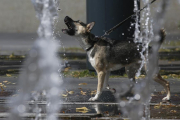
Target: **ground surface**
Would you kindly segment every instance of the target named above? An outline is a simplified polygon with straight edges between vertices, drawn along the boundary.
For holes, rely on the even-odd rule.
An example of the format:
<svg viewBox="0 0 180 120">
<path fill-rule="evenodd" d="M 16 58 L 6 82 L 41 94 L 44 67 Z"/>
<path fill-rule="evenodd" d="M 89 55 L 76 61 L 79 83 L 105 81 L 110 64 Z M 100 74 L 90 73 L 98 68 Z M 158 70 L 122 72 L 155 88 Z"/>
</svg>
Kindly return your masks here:
<svg viewBox="0 0 180 120">
<path fill-rule="evenodd" d="M 91 116 L 87 114 L 90 114 L 96 116 L 97 114 L 101 114 L 101 116 L 108 117 L 112 117 L 116 116 L 123 117 L 122 114 L 121 108 L 118 103 L 117 98 L 118 92 L 122 91 L 123 85 L 129 84 L 127 78 L 114 79 L 110 79 L 109 83 L 111 87 L 116 88 L 117 93 L 113 94 L 110 92 L 106 90 L 104 91 L 100 101 L 98 102 L 88 102 L 88 99 L 92 96 L 94 96 L 93 92 L 94 93 L 96 89 L 97 83 L 97 79 L 95 78 L 80 78 L 82 79 L 74 78 L 64 78 L 63 89 L 64 93 L 59 96 L 63 97 L 63 104 L 60 113 L 65 114 L 71 116 L 71 114 L 75 114 L 81 116 L 80 114 L 83 114 L 85 116 Z M 168 79 L 170 82 L 172 97 L 171 103 L 165 104 L 167 103 L 160 104 L 161 100 L 165 95 L 165 94 L 162 87 L 158 84 L 154 82 L 153 87 L 155 91 L 153 95 L 152 96 L 150 107 L 151 111 L 151 118 L 162 119 L 180 119 L 179 112 L 180 114 L 180 80 L 178 79 Z M 0 83 L 3 83 L 6 87 L 4 88 L 4 92 L 1 91 L 0 96 L 0 104 L 1 108 L 0 113 L 0 117 L 4 117 L 2 113 L 7 113 L 9 109 L 10 108 L 5 105 L 7 105 L 6 100 L 10 97 L 14 97 L 18 95 L 17 93 L 19 89 L 16 89 L 18 78 L 19 77 L 0 77 Z M 43 101 L 39 101 L 39 107 L 42 108 L 42 112 L 45 112 L 45 107 L 46 105 L 45 100 L 41 100 Z M 30 109 L 29 113 L 33 113 Z M 78 112 L 78 108 L 80 109 Z"/>
<path fill-rule="evenodd" d="M 122 109 L 119 104 L 119 93 L 123 93 L 122 88 L 129 85 L 129 81 L 126 77 L 116 78 L 111 78 L 109 82 L 110 86 L 118 91 L 114 94 L 107 90 L 104 91 L 102 95 L 100 100 L 96 102 L 88 102 L 88 99 L 96 93 L 97 78 L 91 77 L 75 78 L 71 77 L 66 77 L 62 79 L 64 83 L 62 87 L 63 93 L 58 95 L 63 98 L 61 103 L 62 107 L 58 114 L 60 118 L 65 119 L 81 120 L 92 119 L 115 119 L 126 118 L 122 114 Z M 23 67 L 22 63 L 25 58 L 21 56 L 20 58 L 14 60 L 8 57 L 8 59 L 1 56 L 0 59 L 0 87 L 1 85 L 0 94 L 0 119 L 5 119 L 8 115 L 9 110 L 11 107 L 6 105 L 8 104 L 7 100 L 8 98 L 17 96 L 20 89 L 21 88 L 17 88 L 18 82 L 19 69 Z M 171 103 L 161 103 L 161 99 L 166 95 L 162 87 L 158 83 L 153 82 L 152 88 L 153 92 L 152 97 L 150 104 L 150 113 L 151 119 L 180 119 L 180 79 L 177 77 L 174 78 L 173 77 L 166 79 L 170 82 L 172 97 Z M 25 55 L 31 48 L 36 38 L 36 34 L 25 34 L 21 35 L 13 34 L 1 34 L 0 39 L 0 49 L 1 47 L 0 55 L 5 55 L 9 56 L 12 52 L 16 55 Z M 85 53 L 70 53 L 65 56 L 79 56 L 79 58 L 68 60 L 69 62 L 62 61 L 62 64 L 64 64 L 64 68 L 66 67 L 70 67 L 69 71 L 82 70 L 87 69 L 86 66 Z M 168 72 L 175 73 L 179 75 L 178 71 L 180 70 L 180 60 L 169 61 L 171 60 L 160 60 L 160 68 Z M 72 38 L 66 36 L 62 36 L 61 39 L 63 42 L 65 47 L 79 47 L 78 43 Z M 46 102 L 43 98 L 37 102 L 39 108 L 42 108 L 42 117 L 46 116 L 45 115 Z M 24 115 L 26 119 L 30 119 L 34 117 L 35 113 L 30 108 L 25 115 Z M 29 101 L 28 105 L 33 106 L 34 102 Z M 170 36 L 168 40 L 175 39 Z M 128 101 L 127 98 L 122 100 Z M 175 54 L 178 56 L 179 60 L 179 54 Z"/>
</svg>

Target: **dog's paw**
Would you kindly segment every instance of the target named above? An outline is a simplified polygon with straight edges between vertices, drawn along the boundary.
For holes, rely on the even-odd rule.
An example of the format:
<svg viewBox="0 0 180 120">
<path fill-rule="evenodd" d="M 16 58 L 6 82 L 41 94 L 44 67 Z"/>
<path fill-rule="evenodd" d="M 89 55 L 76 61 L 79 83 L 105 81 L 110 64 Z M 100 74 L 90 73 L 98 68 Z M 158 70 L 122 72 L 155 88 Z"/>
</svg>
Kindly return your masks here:
<svg viewBox="0 0 180 120">
<path fill-rule="evenodd" d="M 99 100 L 95 97 L 91 97 L 88 101 L 94 101 Z"/>
<path fill-rule="evenodd" d="M 97 101 L 99 98 L 102 92 L 97 92 L 95 96 L 90 98 L 89 101 Z"/>
<path fill-rule="evenodd" d="M 169 97 L 165 97 L 161 100 L 164 102 L 170 101 L 170 98 Z"/>
<path fill-rule="evenodd" d="M 113 93 L 116 93 L 116 89 L 114 88 L 110 88 L 109 86 L 105 88 L 109 90 Z"/>
<path fill-rule="evenodd" d="M 113 93 L 116 93 L 116 89 L 114 88 L 113 88 L 109 90 Z"/>
</svg>

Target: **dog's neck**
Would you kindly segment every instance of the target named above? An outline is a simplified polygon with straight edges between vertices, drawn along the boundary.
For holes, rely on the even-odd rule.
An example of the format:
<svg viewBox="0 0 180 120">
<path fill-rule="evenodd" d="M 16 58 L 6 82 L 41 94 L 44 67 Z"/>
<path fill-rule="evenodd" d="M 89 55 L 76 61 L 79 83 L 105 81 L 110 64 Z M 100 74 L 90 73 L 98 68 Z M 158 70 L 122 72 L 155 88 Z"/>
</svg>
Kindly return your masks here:
<svg viewBox="0 0 180 120">
<path fill-rule="evenodd" d="M 90 33 L 86 33 L 86 34 L 79 35 L 78 37 L 79 43 L 80 41 L 80 45 L 85 51 L 89 51 L 94 45 L 96 41 L 96 38 L 94 34 Z"/>
</svg>

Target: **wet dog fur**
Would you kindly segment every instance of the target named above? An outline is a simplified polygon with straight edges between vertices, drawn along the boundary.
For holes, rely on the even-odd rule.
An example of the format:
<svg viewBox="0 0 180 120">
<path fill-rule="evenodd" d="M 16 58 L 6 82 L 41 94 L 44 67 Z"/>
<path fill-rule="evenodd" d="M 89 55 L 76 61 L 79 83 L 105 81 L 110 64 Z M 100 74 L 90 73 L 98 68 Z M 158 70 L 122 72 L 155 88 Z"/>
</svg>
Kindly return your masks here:
<svg viewBox="0 0 180 120">
<path fill-rule="evenodd" d="M 112 91 L 115 90 L 110 88 L 108 84 L 109 76 L 111 71 L 117 70 L 123 67 L 125 67 L 128 78 L 134 81 L 135 81 L 135 76 L 140 66 L 141 57 L 139 52 L 141 51 L 141 47 L 137 48 L 137 46 L 141 46 L 141 43 L 133 43 L 135 42 L 125 40 L 125 41 L 112 40 L 108 38 L 101 38 L 95 37 L 96 36 L 91 33 L 91 31 L 96 22 L 92 22 L 88 24 L 86 24 L 78 20 L 79 21 L 74 21 L 74 20 L 67 16 L 66 16 L 64 20 L 64 21 L 68 28 L 66 29 L 62 29 L 62 32 L 71 36 L 75 36 L 80 40 L 82 48 L 86 51 L 89 59 L 89 61 L 96 71 L 97 73 L 98 79 L 97 92 L 95 96 L 90 98 L 89 101 L 97 101 L 100 96 L 102 92 L 103 86 L 104 84 L 107 89 L 108 89 Z M 169 82 L 163 79 L 160 74 L 157 73 L 154 78 L 155 81 L 159 83 L 165 88 L 167 95 L 163 99 L 163 101 L 167 101 L 170 100 L 170 87 Z M 165 37 L 165 31 L 161 29 L 161 35 L 160 44 L 164 41 Z"/>
</svg>

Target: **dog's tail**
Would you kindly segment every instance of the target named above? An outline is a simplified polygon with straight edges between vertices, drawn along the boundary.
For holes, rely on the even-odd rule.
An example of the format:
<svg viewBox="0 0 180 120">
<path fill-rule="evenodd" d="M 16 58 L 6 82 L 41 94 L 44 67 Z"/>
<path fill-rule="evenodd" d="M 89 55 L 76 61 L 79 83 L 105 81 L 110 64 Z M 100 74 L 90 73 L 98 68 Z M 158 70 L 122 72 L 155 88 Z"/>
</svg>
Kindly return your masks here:
<svg viewBox="0 0 180 120">
<path fill-rule="evenodd" d="M 166 34 L 165 29 L 162 28 L 160 31 L 160 41 L 159 41 L 161 45 L 163 43 L 166 37 Z"/>
</svg>

